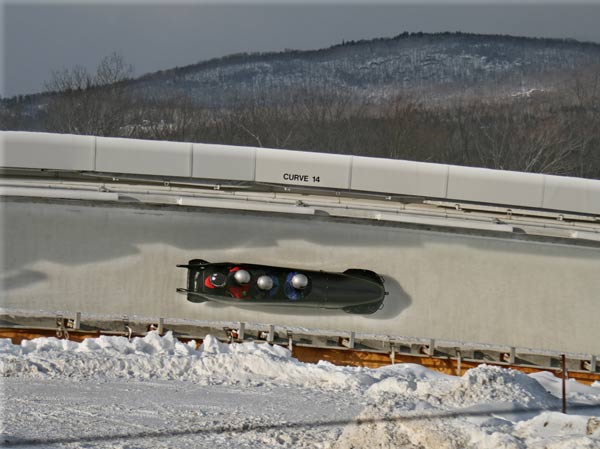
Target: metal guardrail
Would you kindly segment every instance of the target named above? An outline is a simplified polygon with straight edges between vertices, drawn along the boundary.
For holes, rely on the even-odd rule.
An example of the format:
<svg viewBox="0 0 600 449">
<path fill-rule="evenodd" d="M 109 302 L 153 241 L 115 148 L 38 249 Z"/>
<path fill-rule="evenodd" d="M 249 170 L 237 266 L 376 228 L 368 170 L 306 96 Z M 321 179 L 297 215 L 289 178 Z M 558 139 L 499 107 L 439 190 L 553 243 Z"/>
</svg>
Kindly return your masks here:
<svg viewBox="0 0 600 449">
<path fill-rule="evenodd" d="M 347 198 L 300 194 L 241 190 L 220 191 L 206 186 L 193 188 L 187 187 L 110 184 L 100 182 L 60 181 L 53 183 L 38 180 L 10 178 L 0 182 L 0 196 L 32 197 L 89 201 L 111 201 L 125 204 L 133 199 L 139 203 L 236 210 L 271 213 L 297 214 L 313 216 L 321 214 L 346 219 L 360 219 L 411 225 L 480 232 L 491 232 L 506 235 L 516 234 L 520 237 L 539 237 L 558 238 L 566 242 L 580 242 L 596 246 L 600 240 L 600 223 L 593 217 L 565 216 L 561 214 L 525 215 L 526 211 L 520 210 L 516 213 L 508 209 L 486 207 L 480 211 L 472 205 L 465 210 L 458 203 L 454 210 L 448 209 L 447 204 L 428 201 L 424 198 L 408 203 L 387 200 L 383 198 Z"/>
<path fill-rule="evenodd" d="M 527 373 L 548 371 L 561 378 L 565 366 L 568 377 L 589 384 L 600 381 L 600 368 L 597 354 L 564 354 L 560 352 L 462 342 L 456 342 L 414 337 L 366 335 L 353 332 L 338 332 L 313 329 L 300 329 L 267 324 L 207 322 L 187 322 L 162 318 L 156 319 L 134 319 L 124 316 L 119 319 L 100 319 L 92 317 L 83 320 L 79 311 L 71 319 L 61 315 L 31 316 L 1 315 L 0 338 L 10 338 L 17 345 L 23 340 L 41 337 L 53 337 L 78 341 L 103 335 L 120 336 L 131 338 L 144 336 L 150 331 L 156 331 L 162 335 L 169 331 L 179 340 L 187 342 L 193 340 L 199 345 L 207 334 L 213 335 L 223 342 L 240 343 L 252 341 L 286 346 L 299 361 L 317 363 L 320 359 L 339 365 L 378 367 L 398 363 L 414 363 L 452 375 L 461 375 L 467 370 L 482 364 L 487 364 L 518 370 Z"/>
</svg>

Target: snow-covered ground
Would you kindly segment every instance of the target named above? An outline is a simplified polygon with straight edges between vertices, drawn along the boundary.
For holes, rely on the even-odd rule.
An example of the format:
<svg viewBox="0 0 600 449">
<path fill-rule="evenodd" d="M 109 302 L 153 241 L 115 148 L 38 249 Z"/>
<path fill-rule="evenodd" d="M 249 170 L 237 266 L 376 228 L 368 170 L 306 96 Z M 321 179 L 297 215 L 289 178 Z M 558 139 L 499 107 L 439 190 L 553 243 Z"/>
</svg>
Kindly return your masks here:
<svg viewBox="0 0 600 449">
<path fill-rule="evenodd" d="M 79 343 L 49 338 L 33 340 L 15 346 L 8 340 L 0 340 L 0 359 L 2 416 L 0 445 L 5 447 L 82 448 L 244 448 L 273 447 L 374 448 L 534 448 L 563 449 L 600 448 L 600 386 L 589 387 L 573 382 L 568 382 L 569 416 L 553 410 L 560 410 L 560 381 L 548 373 L 529 375 L 484 365 L 459 377 L 443 375 L 416 365 L 403 364 L 376 369 L 337 367 L 323 361 L 316 365 L 297 362 L 285 348 L 258 343 L 224 345 L 208 335 L 201 347 L 180 343 L 169 334 L 163 337 L 151 332 L 145 338 L 101 337 Z"/>
</svg>

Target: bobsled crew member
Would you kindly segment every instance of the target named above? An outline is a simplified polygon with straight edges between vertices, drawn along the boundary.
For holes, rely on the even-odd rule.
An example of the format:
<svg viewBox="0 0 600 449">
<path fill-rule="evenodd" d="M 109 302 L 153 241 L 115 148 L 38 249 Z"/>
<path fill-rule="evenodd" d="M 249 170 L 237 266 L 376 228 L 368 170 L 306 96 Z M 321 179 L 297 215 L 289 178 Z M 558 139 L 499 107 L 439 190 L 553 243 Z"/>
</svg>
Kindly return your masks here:
<svg viewBox="0 0 600 449">
<path fill-rule="evenodd" d="M 231 295 L 235 298 L 242 299 L 247 296 L 251 286 L 250 282 L 251 280 L 251 276 L 249 272 L 245 270 L 238 266 L 235 266 L 229 270 L 228 281 L 229 279 L 229 287 L 228 289 Z"/>
<path fill-rule="evenodd" d="M 278 278 L 272 275 L 268 274 L 261 274 L 257 279 L 256 284 L 258 288 L 258 292 L 257 293 L 261 296 L 266 297 L 264 296 L 272 297 L 276 294 L 279 288 L 279 282 Z"/>
<path fill-rule="evenodd" d="M 304 296 L 304 291 L 308 285 L 308 278 L 303 274 L 295 272 L 291 272 L 287 275 L 284 287 L 284 293 L 288 299 L 294 301 L 302 299 Z"/>
<path fill-rule="evenodd" d="M 223 288 L 226 284 L 227 279 L 225 275 L 221 273 L 216 272 L 211 275 L 212 276 L 206 277 L 204 284 L 208 289 Z"/>
</svg>

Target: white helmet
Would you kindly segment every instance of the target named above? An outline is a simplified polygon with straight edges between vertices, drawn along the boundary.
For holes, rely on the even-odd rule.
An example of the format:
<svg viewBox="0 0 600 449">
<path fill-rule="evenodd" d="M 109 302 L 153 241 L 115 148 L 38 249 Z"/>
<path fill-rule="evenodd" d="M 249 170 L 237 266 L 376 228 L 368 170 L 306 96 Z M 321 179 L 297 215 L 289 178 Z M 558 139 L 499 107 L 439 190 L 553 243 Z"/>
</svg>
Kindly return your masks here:
<svg viewBox="0 0 600 449">
<path fill-rule="evenodd" d="M 257 284 L 260 289 L 263 290 L 271 290 L 273 287 L 273 281 L 271 277 L 267 275 L 261 275 L 257 280 Z"/>
<path fill-rule="evenodd" d="M 245 270 L 241 269 L 237 271 L 236 271 L 234 275 L 234 278 L 238 284 L 245 284 L 249 282 L 250 282 L 251 277 L 249 272 Z"/>
<path fill-rule="evenodd" d="M 308 284 L 308 278 L 303 274 L 297 274 L 292 277 L 291 282 L 292 286 L 297 289 L 304 289 Z"/>
</svg>

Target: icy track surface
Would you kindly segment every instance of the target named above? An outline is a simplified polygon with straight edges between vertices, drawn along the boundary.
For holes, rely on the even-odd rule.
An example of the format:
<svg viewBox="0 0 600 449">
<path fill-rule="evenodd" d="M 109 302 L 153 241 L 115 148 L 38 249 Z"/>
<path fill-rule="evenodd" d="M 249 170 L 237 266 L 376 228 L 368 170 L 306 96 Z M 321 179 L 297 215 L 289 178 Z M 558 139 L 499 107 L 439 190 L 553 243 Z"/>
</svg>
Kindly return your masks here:
<svg viewBox="0 0 600 449">
<path fill-rule="evenodd" d="M 152 332 L 144 338 L 102 337 L 79 343 L 50 338 L 33 340 L 15 346 L 8 340 L 0 340 L 1 428 L 0 446 L 20 448 L 183 448 L 396 448 L 419 449 L 506 448 L 573 449 L 600 448 L 600 386 L 589 387 L 573 382 L 568 383 L 569 415 L 559 414 L 560 381 L 548 373 L 529 375 L 484 365 L 460 377 L 446 376 L 415 365 L 403 364 L 377 369 L 338 367 L 324 362 L 314 365 L 297 362 L 285 348 L 255 343 L 224 345 L 209 335 L 197 351 L 195 343 L 181 344 L 170 333 L 163 337 Z"/>
</svg>

